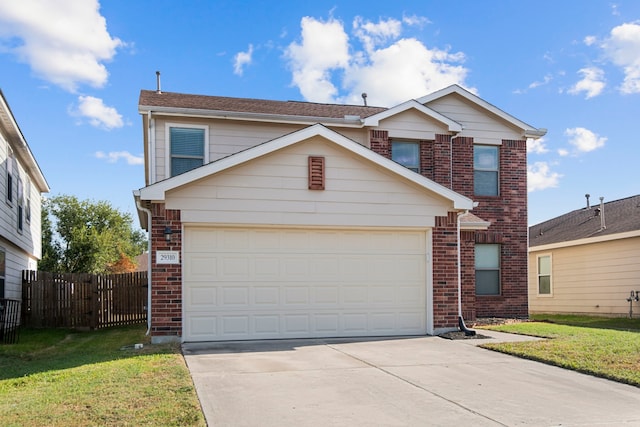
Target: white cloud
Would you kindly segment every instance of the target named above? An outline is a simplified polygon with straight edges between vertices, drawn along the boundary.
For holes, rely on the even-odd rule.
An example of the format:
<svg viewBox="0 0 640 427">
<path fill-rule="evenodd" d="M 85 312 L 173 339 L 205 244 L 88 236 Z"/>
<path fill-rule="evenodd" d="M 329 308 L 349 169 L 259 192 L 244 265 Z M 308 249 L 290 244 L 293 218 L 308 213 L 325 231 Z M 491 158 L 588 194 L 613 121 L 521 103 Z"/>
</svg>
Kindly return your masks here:
<svg viewBox="0 0 640 427">
<path fill-rule="evenodd" d="M 348 37 L 341 22 L 333 18 L 325 22 L 309 17 L 303 17 L 301 21 L 302 30 L 300 43 L 293 42 L 287 47 L 285 55 L 288 59 L 293 75 L 293 84 L 298 87 L 302 95 L 306 100 L 318 102 L 332 102 L 338 91 L 331 79 L 331 71 L 335 69 L 346 69 L 349 64 L 349 52 Z"/>
<path fill-rule="evenodd" d="M 601 68 L 594 67 L 579 69 L 578 73 L 584 77 L 579 81 L 567 91 L 571 94 L 577 95 L 583 92 L 586 92 L 586 99 L 587 99 L 600 95 L 606 85 L 604 76 L 604 72 Z"/>
<path fill-rule="evenodd" d="M 368 93 L 368 105 L 391 106 L 408 99 L 416 98 L 455 83 L 463 85 L 468 72 L 461 64 L 466 59 L 463 53 L 454 53 L 436 48 L 430 48 L 416 38 L 401 38 L 403 21 L 388 19 L 373 23 L 357 17 L 354 21 L 354 38 L 350 39 L 341 22 L 332 18 L 324 22 L 306 16 L 302 21 L 302 42 L 289 44 L 286 53 L 293 75 L 293 84 L 298 87 L 303 97 L 308 101 L 321 102 L 343 102 L 357 104 L 362 104 L 361 93 Z M 361 43 L 362 49 L 358 50 L 350 45 L 350 41 Z M 416 18 L 409 21 L 414 24 Z"/>
<path fill-rule="evenodd" d="M 625 76 L 619 91 L 626 94 L 640 93 L 640 54 L 640 23 L 626 23 L 611 29 L 610 36 L 601 45 L 607 55 L 614 64 L 622 68 Z"/>
<path fill-rule="evenodd" d="M 552 172 L 547 162 L 535 162 L 534 164 L 528 165 L 527 172 L 527 178 L 528 192 L 543 190 L 549 188 L 554 188 L 558 186 L 560 178 L 563 176 L 556 172 Z"/>
<path fill-rule="evenodd" d="M 549 151 L 546 146 L 544 137 L 537 139 L 529 138 L 527 141 L 527 153 L 539 154 L 543 154 Z"/>
<path fill-rule="evenodd" d="M 354 19 L 353 26 L 355 36 L 361 41 L 365 49 L 368 53 L 372 52 L 376 47 L 395 39 L 398 38 L 401 33 L 402 27 L 402 22 L 394 19 L 381 20 L 376 24 L 369 21 L 365 21 L 359 16 Z"/>
<path fill-rule="evenodd" d="M 569 139 L 569 143 L 579 152 L 590 152 L 595 150 L 604 146 L 607 139 L 606 137 L 601 137 L 595 133 L 585 128 L 579 127 L 574 128 L 569 128 L 565 130 L 565 134 Z"/>
<path fill-rule="evenodd" d="M 250 44 L 247 52 L 238 52 L 234 57 L 234 74 L 241 76 L 243 75 L 244 67 L 252 63 L 253 47 L 254 45 Z"/>
<path fill-rule="evenodd" d="M 87 84 L 96 87 L 102 87 L 107 83 L 108 75 L 104 62 L 111 60 L 116 53 L 116 49 L 125 45 L 120 39 L 112 37 L 108 32 L 105 18 L 99 13 L 99 4 L 97 0 L 59 0 L 55 1 L 39 0 L 2 0 L 0 4 L 0 37 L 9 43 L 9 51 L 18 57 L 20 61 L 28 64 L 36 75 L 71 92 L 75 92 L 79 84 Z"/>
<path fill-rule="evenodd" d="M 588 46 L 590 46 L 597 42 L 597 38 L 594 36 L 586 36 L 583 40 L 584 44 Z"/>
<path fill-rule="evenodd" d="M 539 87 L 547 84 L 551 82 L 553 78 L 551 75 L 547 74 L 542 81 L 535 81 L 530 84 L 529 84 L 528 88 L 531 89 Z"/>
<path fill-rule="evenodd" d="M 562 149 L 558 149 L 557 151 L 560 156 L 565 157 L 569 155 L 570 153 L 567 149 L 561 148 Z"/>
<path fill-rule="evenodd" d="M 70 112 L 72 115 L 77 117 L 86 118 L 92 126 L 108 130 L 122 127 L 124 124 L 122 117 L 115 108 L 111 107 L 105 105 L 102 99 L 90 96 L 78 96 L 78 107 Z"/>
<path fill-rule="evenodd" d="M 101 151 L 95 152 L 95 157 L 99 159 L 103 159 L 110 163 L 117 163 L 120 159 L 124 159 L 128 165 L 144 165 L 144 160 L 143 156 L 136 156 L 126 151 L 111 152 L 107 153 Z"/>
</svg>

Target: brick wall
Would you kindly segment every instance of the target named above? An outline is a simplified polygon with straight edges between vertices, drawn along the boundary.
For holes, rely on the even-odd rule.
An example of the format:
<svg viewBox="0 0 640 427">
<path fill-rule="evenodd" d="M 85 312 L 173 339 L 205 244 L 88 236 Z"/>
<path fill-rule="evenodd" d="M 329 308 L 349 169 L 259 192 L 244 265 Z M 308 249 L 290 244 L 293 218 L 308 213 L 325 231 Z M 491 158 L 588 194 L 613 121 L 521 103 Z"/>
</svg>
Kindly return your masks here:
<svg viewBox="0 0 640 427">
<path fill-rule="evenodd" d="M 432 260 L 433 264 L 433 296 L 434 328 L 449 328 L 456 327 L 458 315 L 458 297 L 457 284 L 458 280 L 457 251 L 457 214 L 451 211 L 448 216 L 436 217 L 432 236 L 433 242 Z"/>
<path fill-rule="evenodd" d="M 182 261 L 178 264 L 157 264 L 156 255 L 156 250 L 167 250 L 176 251 L 181 254 L 182 250 L 182 243 L 180 210 L 166 210 L 164 204 L 152 204 L 152 224 L 151 237 L 152 241 L 151 266 L 152 278 L 151 301 L 151 337 L 177 337 L 182 335 Z M 171 228 L 173 232 L 171 242 L 165 240 L 164 231 L 167 226 Z"/>
<path fill-rule="evenodd" d="M 461 234 L 461 266 L 463 315 L 468 321 L 479 317 L 526 317 L 528 313 L 527 280 L 527 231 L 526 141 L 503 140 L 500 149 L 500 197 L 482 197 L 473 195 L 473 151 L 474 139 L 470 137 L 457 137 L 452 140 L 450 135 L 436 135 L 435 141 L 420 141 L 420 158 L 422 175 L 478 202 L 479 206 L 473 210 L 474 214 L 492 223 L 488 231 L 466 231 Z M 457 317 L 457 239 L 457 224 L 448 217 L 439 219 L 433 232 L 434 244 L 433 267 L 435 327 L 456 326 L 452 323 Z M 501 296 L 475 296 L 475 272 L 474 247 L 476 243 L 500 243 L 502 248 L 501 261 Z M 371 149 L 390 158 L 389 136 L 386 131 L 375 130 L 371 132 Z"/>
<path fill-rule="evenodd" d="M 388 135 L 388 131 L 380 130 L 370 130 L 370 146 L 373 151 L 391 160 L 391 148 L 389 139 Z"/>
</svg>

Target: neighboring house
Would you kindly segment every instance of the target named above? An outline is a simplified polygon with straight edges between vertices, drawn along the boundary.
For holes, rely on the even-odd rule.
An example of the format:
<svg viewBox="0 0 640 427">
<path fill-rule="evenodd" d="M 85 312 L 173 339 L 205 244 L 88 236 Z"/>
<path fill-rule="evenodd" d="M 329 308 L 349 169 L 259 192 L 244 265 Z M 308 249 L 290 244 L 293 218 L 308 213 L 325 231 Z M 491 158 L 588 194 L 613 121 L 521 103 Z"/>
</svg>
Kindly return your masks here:
<svg viewBox="0 0 640 427">
<path fill-rule="evenodd" d="M 640 314 L 640 303 L 635 300 L 629 301 L 630 295 L 640 291 L 640 195 L 618 200 L 591 206 L 587 195 L 586 207 L 568 213 L 531 227 L 529 233 L 529 303 L 530 313 L 549 313 L 607 315 L 628 315 L 631 307 L 635 317 Z"/>
<path fill-rule="evenodd" d="M 0 242 L 0 298 L 15 299 L 20 300 L 22 287 L 22 271 L 27 269 L 36 270 L 38 261 L 41 257 L 41 194 L 49 191 L 49 187 L 16 121 L 2 92 L 0 91 Z"/>
<path fill-rule="evenodd" d="M 196 341 L 316 337 L 434 334 L 457 328 L 459 317 L 527 317 L 527 218 L 526 139 L 542 137 L 546 131 L 529 126 L 455 84 L 424 97 L 389 108 L 205 96 L 142 90 L 138 101 L 144 129 L 145 187 L 134 192 L 142 226 L 151 232 L 150 330 L 154 343 L 169 340 Z"/>
</svg>

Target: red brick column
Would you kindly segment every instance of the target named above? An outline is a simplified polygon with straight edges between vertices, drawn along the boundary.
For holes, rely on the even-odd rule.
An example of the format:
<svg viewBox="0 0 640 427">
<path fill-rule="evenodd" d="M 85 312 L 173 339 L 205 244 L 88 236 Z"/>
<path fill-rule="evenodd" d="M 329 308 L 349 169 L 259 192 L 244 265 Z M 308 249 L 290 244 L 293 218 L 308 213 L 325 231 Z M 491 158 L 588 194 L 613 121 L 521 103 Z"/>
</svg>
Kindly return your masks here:
<svg viewBox="0 0 640 427">
<path fill-rule="evenodd" d="M 475 320 L 477 315 L 476 310 L 475 279 L 475 232 L 471 231 L 461 231 L 461 266 L 462 310 L 462 314 L 465 321 Z"/>
<path fill-rule="evenodd" d="M 166 210 L 164 204 L 152 204 L 151 257 L 151 339 L 157 342 L 178 340 L 182 333 L 182 227 L 179 210 Z M 180 264 L 157 264 L 156 253 L 159 250 L 177 251 L 180 255 Z M 170 227 L 173 232 L 171 242 L 165 240 L 164 232 L 166 227 Z"/>
<path fill-rule="evenodd" d="M 433 180 L 442 185 L 450 189 L 452 185 L 452 163 L 451 136 L 447 135 L 435 134 L 435 141 L 433 145 Z"/>
<path fill-rule="evenodd" d="M 458 294 L 457 283 L 458 279 L 457 250 L 457 214 L 450 211 L 447 217 L 435 217 L 435 227 L 433 231 L 433 254 L 432 258 L 433 266 L 433 303 L 434 329 L 457 327 L 458 309 Z"/>
<path fill-rule="evenodd" d="M 382 130 L 370 130 L 370 146 L 371 150 L 391 160 L 391 147 L 388 135 L 388 131 Z"/>
</svg>

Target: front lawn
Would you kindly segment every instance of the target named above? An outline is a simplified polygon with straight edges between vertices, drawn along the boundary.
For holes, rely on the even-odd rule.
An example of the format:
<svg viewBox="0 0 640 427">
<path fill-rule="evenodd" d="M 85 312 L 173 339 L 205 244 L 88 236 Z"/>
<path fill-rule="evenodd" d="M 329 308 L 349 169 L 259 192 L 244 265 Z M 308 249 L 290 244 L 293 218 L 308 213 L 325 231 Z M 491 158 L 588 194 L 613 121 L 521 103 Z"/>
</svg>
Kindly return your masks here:
<svg viewBox="0 0 640 427">
<path fill-rule="evenodd" d="M 542 362 L 633 385 L 640 387 L 640 319 L 616 318 L 604 318 L 581 316 L 538 315 L 531 317 L 533 321 L 485 327 L 492 330 L 550 338 L 542 341 L 510 343 L 487 344 L 482 347 Z"/>
<path fill-rule="evenodd" d="M 50 329 L 32 330 L 21 330 L 18 344 L 0 345 L 0 425 L 5 426 L 143 426 L 205 426 L 204 420 L 191 378 L 177 345 L 150 345 L 143 326 L 113 328 L 89 332 Z M 135 343 L 143 343 L 143 349 L 133 349 Z"/>
</svg>

